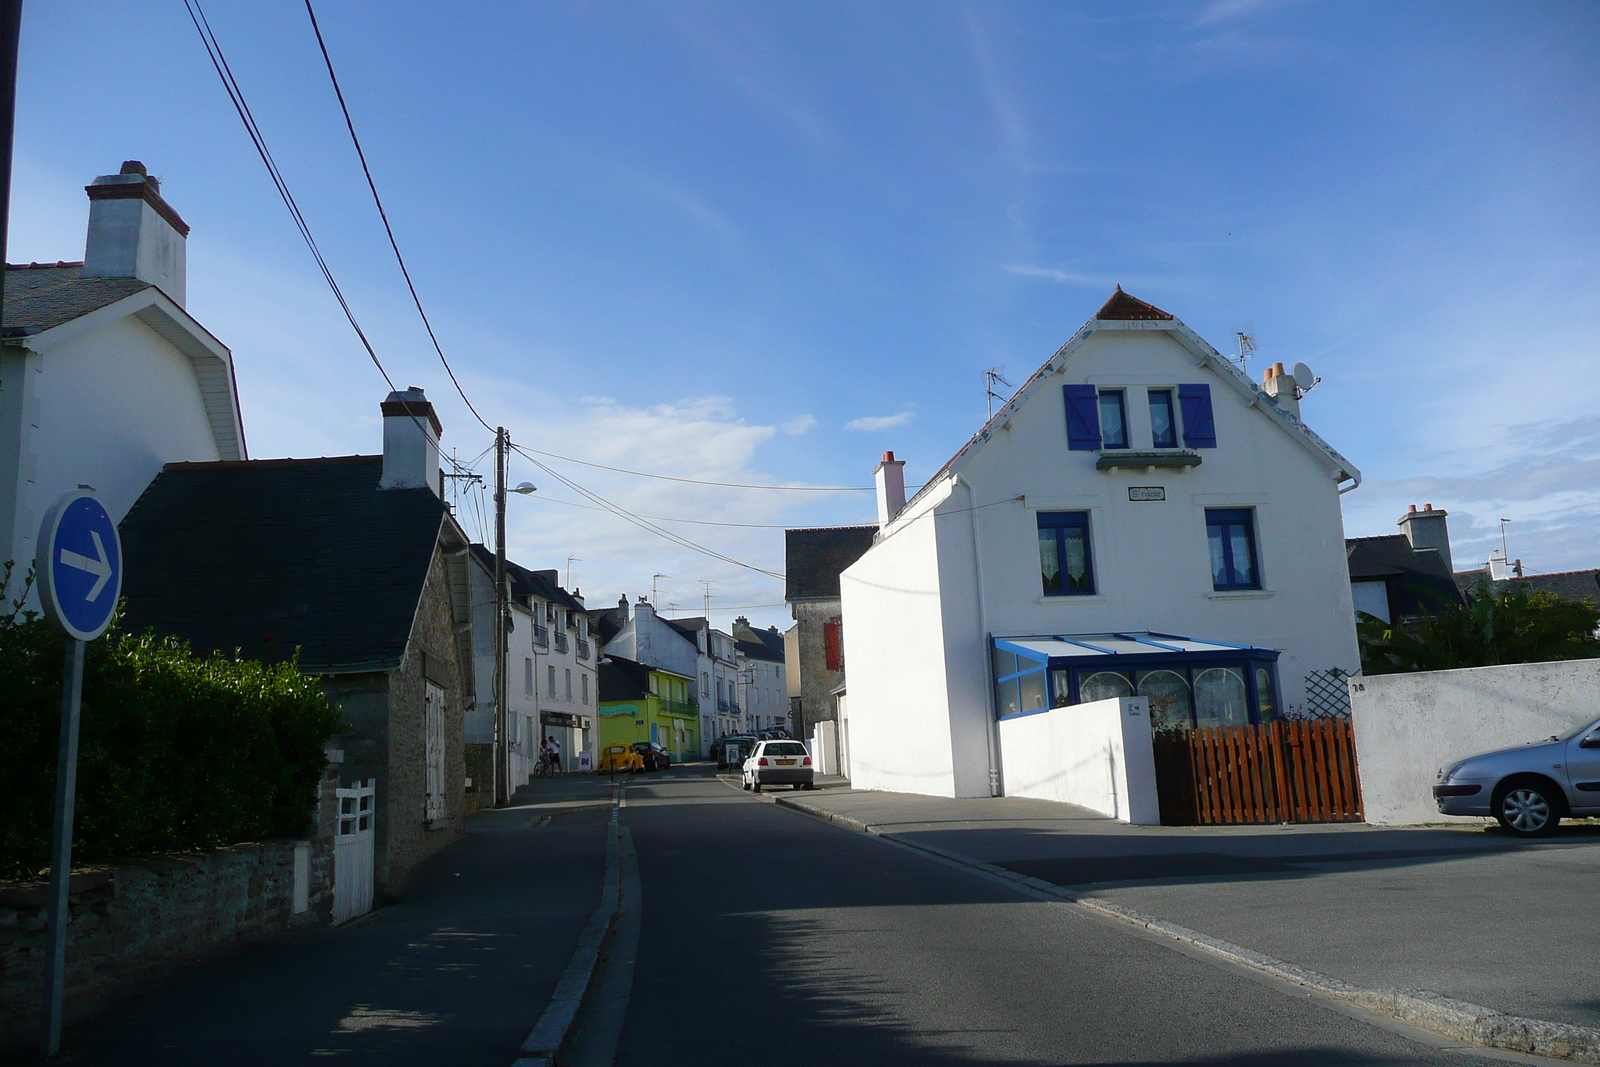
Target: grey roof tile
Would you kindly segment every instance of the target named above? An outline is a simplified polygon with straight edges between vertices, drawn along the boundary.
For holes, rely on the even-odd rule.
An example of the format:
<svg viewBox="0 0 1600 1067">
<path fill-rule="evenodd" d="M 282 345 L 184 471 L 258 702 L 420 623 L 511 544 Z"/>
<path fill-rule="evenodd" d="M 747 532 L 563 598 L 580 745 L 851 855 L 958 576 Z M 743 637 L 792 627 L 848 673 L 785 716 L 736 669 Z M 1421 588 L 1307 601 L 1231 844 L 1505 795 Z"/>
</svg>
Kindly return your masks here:
<svg viewBox="0 0 1600 1067">
<path fill-rule="evenodd" d="M 5 271 L 3 325 L 7 335 L 47 330 L 99 309 L 140 291 L 153 287 L 150 283 L 134 278 L 80 278 L 79 273 L 82 263 L 61 263 L 53 264 L 8 265 Z"/>
</svg>

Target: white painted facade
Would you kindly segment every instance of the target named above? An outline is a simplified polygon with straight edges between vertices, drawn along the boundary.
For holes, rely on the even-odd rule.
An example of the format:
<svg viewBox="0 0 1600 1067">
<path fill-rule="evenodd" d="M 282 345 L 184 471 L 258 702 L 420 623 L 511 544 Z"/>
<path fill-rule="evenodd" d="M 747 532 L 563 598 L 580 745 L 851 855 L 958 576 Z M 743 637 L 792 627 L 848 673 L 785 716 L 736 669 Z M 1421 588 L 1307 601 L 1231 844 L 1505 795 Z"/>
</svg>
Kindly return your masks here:
<svg viewBox="0 0 1600 1067">
<path fill-rule="evenodd" d="M 507 722 L 510 745 L 510 785 L 514 789 L 526 783 L 535 770 L 544 736 L 553 736 L 560 745 L 563 771 L 578 770 L 580 754 L 587 751 L 593 761 L 597 739 L 598 663 L 601 654 L 590 633 L 588 615 L 554 599 L 531 592 L 509 597 L 513 625 L 507 636 Z M 476 554 L 472 575 L 474 671 L 477 687 L 476 700 L 465 721 L 467 744 L 491 745 L 495 740 L 495 700 L 494 595 L 492 555 Z M 585 726 L 559 727 L 541 724 L 541 715 L 552 712 L 572 714 Z M 508 582 L 515 591 L 519 586 L 508 573 Z"/>
<path fill-rule="evenodd" d="M 127 278 L 150 284 L 122 298 L 25 337 L 9 338 L 0 348 L 0 561 L 16 560 L 20 576 L 33 561 L 38 522 L 60 494 L 83 484 L 93 486 L 114 520 L 119 522 L 166 462 L 247 459 L 231 354 L 184 310 L 184 236 L 142 199 L 94 200 L 82 277 Z M 131 174 L 96 179 L 120 186 L 144 179 Z M 69 272 L 69 265 L 41 269 Z M 18 277 L 29 268 L 7 272 Z"/>
<path fill-rule="evenodd" d="M 1452 818 L 1439 813 L 1431 791 L 1439 770 L 1465 757 L 1561 735 L 1600 714 L 1600 660 L 1588 659 L 1368 676 L 1350 680 L 1353 725 L 1365 821 L 1383 826 L 1449 822 Z"/>
<path fill-rule="evenodd" d="M 850 701 L 850 772 L 855 787 L 955 796 L 983 796 L 1009 792 L 995 716 L 989 638 L 1149 631 L 1278 650 L 1278 701 L 1292 715 L 1304 705 L 1307 671 L 1359 669 L 1339 498 L 1339 483 L 1360 478 L 1352 467 L 1178 320 L 1095 321 L 1082 328 L 904 508 L 894 508 L 872 548 L 840 577 Z M 1096 470 L 1096 459 L 1114 451 L 1070 451 L 1063 384 L 1124 390 L 1130 452 L 1153 451 L 1146 390 L 1209 384 L 1217 447 L 1192 449 L 1202 462 L 1190 468 Z M 1046 596 L 1041 579 L 1038 521 L 1041 512 L 1087 512 L 1095 579 L 1094 595 Z M 1220 592 L 1213 588 L 1206 508 L 1249 509 L 1253 515 L 1261 589 Z M 1164 501 L 1132 501 L 1130 487 L 1163 489 Z"/>
</svg>

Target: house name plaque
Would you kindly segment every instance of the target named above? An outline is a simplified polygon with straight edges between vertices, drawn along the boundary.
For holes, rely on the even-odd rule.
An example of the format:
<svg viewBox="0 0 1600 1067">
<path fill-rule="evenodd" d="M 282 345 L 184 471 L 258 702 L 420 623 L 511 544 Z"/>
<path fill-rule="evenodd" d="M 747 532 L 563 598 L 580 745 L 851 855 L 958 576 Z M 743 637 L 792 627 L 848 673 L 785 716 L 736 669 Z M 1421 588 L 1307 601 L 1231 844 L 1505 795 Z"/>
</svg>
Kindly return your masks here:
<svg viewBox="0 0 1600 1067">
<path fill-rule="evenodd" d="M 1128 501 L 1139 502 L 1162 501 L 1166 500 L 1164 487 L 1128 487 Z"/>
</svg>

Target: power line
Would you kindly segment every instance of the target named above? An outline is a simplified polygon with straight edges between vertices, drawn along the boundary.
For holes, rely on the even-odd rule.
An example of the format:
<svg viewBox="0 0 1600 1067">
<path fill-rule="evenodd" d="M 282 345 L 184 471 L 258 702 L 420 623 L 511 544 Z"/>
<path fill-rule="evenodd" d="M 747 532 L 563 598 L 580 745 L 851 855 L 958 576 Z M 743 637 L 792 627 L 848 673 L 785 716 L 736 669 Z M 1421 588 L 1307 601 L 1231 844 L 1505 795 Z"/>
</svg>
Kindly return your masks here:
<svg viewBox="0 0 1600 1067">
<path fill-rule="evenodd" d="M 839 492 L 846 491 L 875 492 L 875 487 L 807 486 L 793 486 L 762 484 L 732 483 L 647 473 L 559 455 L 532 448 L 524 449 L 519 446 L 517 451 L 532 452 L 554 459 L 644 478 L 703 485 L 749 489 L 813 492 Z"/>
<path fill-rule="evenodd" d="M 470 412 L 484 428 L 493 432 L 494 428 L 479 413 L 468 397 L 444 353 L 418 294 L 396 239 L 357 134 L 316 16 L 311 0 L 305 0 L 305 7 L 358 159 L 390 244 L 411 296 L 431 342 L 453 385 Z"/>
<path fill-rule="evenodd" d="M 686 523 L 711 526 L 756 529 L 789 529 L 796 528 L 789 524 L 754 524 L 647 515 L 640 513 L 638 517 L 655 521 Z M 545 496 L 535 498 L 544 502 L 597 511 L 606 511 L 608 509 Z M 854 528 L 872 524 L 868 523 L 858 523 L 833 526 L 814 526 L 807 529 L 843 529 Z"/>
<path fill-rule="evenodd" d="M 511 447 L 538 468 L 590 501 L 646 531 L 651 532 L 679 546 L 746 569 L 760 573 L 781 581 L 786 579 L 783 574 L 743 562 L 730 556 L 696 543 L 680 535 L 656 525 L 578 484 L 542 462 L 521 446 L 512 443 Z"/>
</svg>

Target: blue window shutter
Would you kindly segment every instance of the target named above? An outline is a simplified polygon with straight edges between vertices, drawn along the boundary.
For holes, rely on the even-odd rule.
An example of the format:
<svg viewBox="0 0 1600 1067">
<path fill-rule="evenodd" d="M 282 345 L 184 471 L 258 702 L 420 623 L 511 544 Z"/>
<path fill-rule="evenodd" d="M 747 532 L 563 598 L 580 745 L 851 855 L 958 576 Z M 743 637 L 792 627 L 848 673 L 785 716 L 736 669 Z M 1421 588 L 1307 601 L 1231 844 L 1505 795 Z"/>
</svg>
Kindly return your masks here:
<svg viewBox="0 0 1600 1067">
<path fill-rule="evenodd" d="M 1096 386 L 1087 384 L 1068 384 L 1063 386 L 1069 445 L 1069 450 L 1085 450 L 1098 451 L 1101 447 L 1101 437 L 1098 407 L 1098 391 Z"/>
<path fill-rule="evenodd" d="M 1184 446 L 1191 448 L 1217 448 L 1210 388 L 1209 384 L 1180 384 L 1178 390 L 1182 413 Z"/>
</svg>

